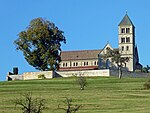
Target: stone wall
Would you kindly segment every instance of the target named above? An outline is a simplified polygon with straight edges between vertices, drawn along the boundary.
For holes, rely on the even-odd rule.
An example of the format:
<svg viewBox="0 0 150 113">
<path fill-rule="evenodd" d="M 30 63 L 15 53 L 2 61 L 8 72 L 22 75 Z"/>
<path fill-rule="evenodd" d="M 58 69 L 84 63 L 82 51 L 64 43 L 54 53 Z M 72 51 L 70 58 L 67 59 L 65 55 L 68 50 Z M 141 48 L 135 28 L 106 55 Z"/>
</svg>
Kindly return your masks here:
<svg viewBox="0 0 150 113">
<path fill-rule="evenodd" d="M 123 70 L 122 73 L 122 77 L 126 77 L 137 78 L 146 78 L 144 77 L 149 78 L 150 78 L 150 73 L 136 72 L 132 72 Z M 118 70 L 110 70 L 110 76 L 118 76 Z"/>
<path fill-rule="evenodd" d="M 90 77 L 95 76 L 110 76 L 110 72 L 109 69 L 104 69 L 102 70 L 89 70 L 75 71 L 57 71 L 54 76 L 57 77 L 66 77 L 77 76 L 81 76 L 79 75 L 84 76 L 92 76 Z"/>
<path fill-rule="evenodd" d="M 44 75 L 45 78 L 53 78 L 53 72 L 51 71 L 41 71 L 39 72 L 28 72 L 21 74 L 23 75 L 18 75 L 8 74 L 6 78 L 8 80 L 25 80 L 38 79 L 42 79 L 38 77 L 40 76 L 38 75 Z"/>
<path fill-rule="evenodd" d="M 41 71 L 39 72 L 27 72 L 22 75 L 23 76 L 23 80 L 37 79 L 41 79 L 39 77 L 39 75 L 44 75 L 45 78 L 52 78 L 52 71 Z"/>
</svg>

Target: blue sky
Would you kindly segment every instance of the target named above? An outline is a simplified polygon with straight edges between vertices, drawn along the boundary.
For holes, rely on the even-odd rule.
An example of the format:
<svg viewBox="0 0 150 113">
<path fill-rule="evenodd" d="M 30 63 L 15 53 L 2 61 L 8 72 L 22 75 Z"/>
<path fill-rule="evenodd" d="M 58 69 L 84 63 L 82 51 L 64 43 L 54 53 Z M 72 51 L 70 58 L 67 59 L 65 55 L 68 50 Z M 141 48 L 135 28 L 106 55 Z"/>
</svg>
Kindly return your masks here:
<svg viewBox="0 0 150 113">
<path fill-rule="evenodd" d="M 127 11 L 129 16 L 136 28 L 136 42 L 139 50 L 140 62 L 144 65 L 150 65 L 150 61 L 149 57 L 150 55 L 149 51 L 150 45 L 150 12 L 149 14 L 150 8 L 150 0 L 0 0 L 0 51 L 0 81 L 4 81 L 6 78 L 7 72 L 12 71 L 12 67 L 18 67 L 20 73 L 31 71 L 37 71 L 31 66 L 27 63 L 21 51 L 17 52 L 13 43 L 18 37 L 19 31 L 25 30 L 31 20 L 35 18 L 40 17 L 47 19 L 55 23 L 58 28 L 64 31 L 64 35 L 65 35 L 68 43 L 62 45 L 62 50 L 81 50 L 102 49 L 105 45 L 107 41 L 115 48 L 119 47 L 118 46 L 118 25 L 121 20 Z"/>
</svg>

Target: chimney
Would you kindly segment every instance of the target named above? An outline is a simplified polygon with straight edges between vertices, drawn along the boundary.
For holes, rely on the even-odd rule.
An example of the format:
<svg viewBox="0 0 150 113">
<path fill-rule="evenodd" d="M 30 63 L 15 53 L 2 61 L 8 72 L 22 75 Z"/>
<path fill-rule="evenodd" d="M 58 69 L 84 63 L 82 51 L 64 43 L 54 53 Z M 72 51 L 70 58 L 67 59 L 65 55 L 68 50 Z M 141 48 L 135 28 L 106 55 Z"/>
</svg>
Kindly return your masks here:
<svg viewBox="0 0 150 113">
<path fill-rule="evenodd" d="M 18 67 L 14 67 L 13 69 L 13 73 L 14 75 L 18 75 Z"/>
</svg>

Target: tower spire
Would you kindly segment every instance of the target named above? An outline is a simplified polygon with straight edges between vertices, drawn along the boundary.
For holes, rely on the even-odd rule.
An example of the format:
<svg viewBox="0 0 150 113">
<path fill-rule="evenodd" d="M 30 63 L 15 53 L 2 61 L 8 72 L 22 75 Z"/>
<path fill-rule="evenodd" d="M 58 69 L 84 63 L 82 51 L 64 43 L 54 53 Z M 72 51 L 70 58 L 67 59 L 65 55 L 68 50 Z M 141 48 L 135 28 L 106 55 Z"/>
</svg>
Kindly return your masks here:
<svg viewBox="0 0 150 113">
<path fill-rule="evenodd" d="M 119 26 L 124 25 L 130 25 L 134 26 L 127 13 L 127 12 L 126 10 L 126 14 L 121 21 L 119 25 Z"/>
</svg>

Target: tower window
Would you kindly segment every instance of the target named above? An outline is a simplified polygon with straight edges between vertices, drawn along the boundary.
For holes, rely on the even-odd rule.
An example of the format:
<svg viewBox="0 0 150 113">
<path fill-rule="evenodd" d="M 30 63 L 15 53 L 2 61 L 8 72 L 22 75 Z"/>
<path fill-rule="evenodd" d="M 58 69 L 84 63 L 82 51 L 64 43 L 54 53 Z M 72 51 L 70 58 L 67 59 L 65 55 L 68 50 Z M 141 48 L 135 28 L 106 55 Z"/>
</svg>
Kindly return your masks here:
<svg viewBox="0 0 150 113">
<path fill-rule="evenodd" d="M 126 33 L 130 33 L 130 28 L 126 28 Z"/>
<path fill-rule="evenodd" d="M 130 42 L 130 37 L 126 37 L 126 42 Z"/>
<path fill-rule="evenodd" d="M 129 50 L 129 46 L 126 46 L 126 50 L 128 51 Z"/>
<path fill-rule="evenodd" d="M 124 46 L 123 47 L 122 45 L 121 50 L 124 51 Z"/>
<path fill-rule="evenodd" d="M 125 28 L 121 28 L 121 33 L 125 33 Z"/>
<path fill-rule="evenodd" d="M 125 38 L 121 38 L 121 43 L 125 43 Z"/>
</svg>

